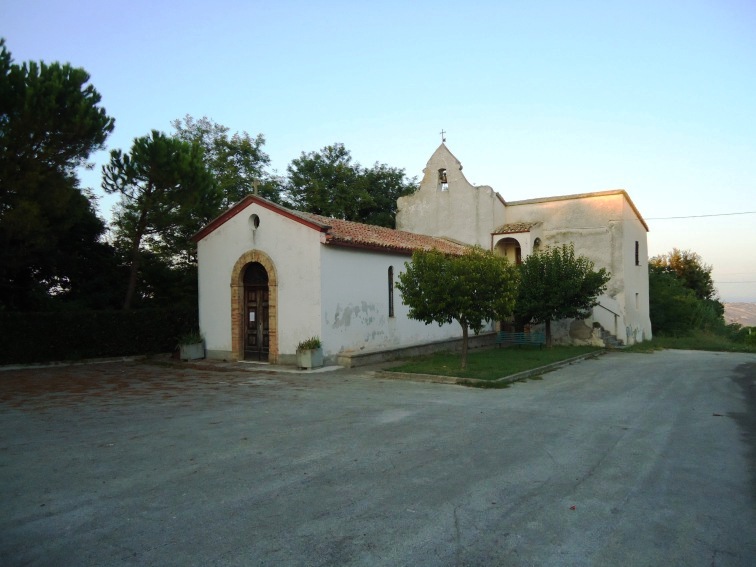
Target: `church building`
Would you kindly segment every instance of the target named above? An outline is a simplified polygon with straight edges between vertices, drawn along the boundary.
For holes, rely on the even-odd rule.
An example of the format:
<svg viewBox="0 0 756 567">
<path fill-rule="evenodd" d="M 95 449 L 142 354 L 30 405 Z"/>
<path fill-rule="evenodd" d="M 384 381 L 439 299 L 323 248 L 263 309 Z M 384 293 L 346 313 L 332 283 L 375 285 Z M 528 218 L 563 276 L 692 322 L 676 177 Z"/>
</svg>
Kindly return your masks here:
<svg viewBox="0 0 756 567">
<path fill-rule="evenodd" d="M 400 293 L 393 285 L 415 250 L 437 249 L 450 254 L 462 254 L 468 245 L 480 245 L 517 263 L 542 247 L 573 243 L 576 251 L 612 273 L 608 287 L 588 319 L 559 321 L 551 324 L 555 344 L 631 344 L 652 338 L 648 303 L 647 226 L 625 190 L 617 190 L 507 202 L 489 186 L 472 186 L 462 174 L 462 165 L 442 143 L 428 161 L 420 187 L 414 194 L 399 199 L 395 230 L 290 210 L 256 195 L 249 195 L 208 224 L 193 238 L 198 245 L 200 329 L 205 338 L 208 358 L 265 360 L 275 363 L 294 363 L 297 343 L 314 336 L 320 337 L 327 362 L 334 362 L 347 353 L 380 351 L 461 338 L 461 327 L 456 323 L 440 326 L 409 319 Z M 492 321 L 487 330 L 496 330 L 498 323 Z"/>
</svg>

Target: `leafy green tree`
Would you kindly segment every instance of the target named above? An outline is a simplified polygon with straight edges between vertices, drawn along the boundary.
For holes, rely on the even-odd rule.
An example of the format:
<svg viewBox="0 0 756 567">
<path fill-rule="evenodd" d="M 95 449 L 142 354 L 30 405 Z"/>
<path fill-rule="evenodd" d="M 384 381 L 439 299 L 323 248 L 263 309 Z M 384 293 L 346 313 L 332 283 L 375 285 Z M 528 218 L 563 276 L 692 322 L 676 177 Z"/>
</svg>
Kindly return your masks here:
<svg viewBox="0 0 756 567">
<path fill-rule="evenodd" d="M 358 214 L 358 221 L 368 224 L 395 228 L 395 219 L 397 212 L 397 198 L 411 194 L 417 190 L 417 184 L 416 179 L 407 179 L 404 170 L 376 162 L 370 169 L 361 168 L 358 183 L 365 187 L 365 192 L 370 196 L 367 200 L 362 202 Z"/>
<path fill-rule="evenodd" d="M 528 256 L 520 266 L 521 283 L 515 309 L 516 319 L 536 323 L 545 323 L 546 345 L 552 347 L 551 321 L 566 318 L 584 318 L 589 315 L 592 307 L 598 304 L 597 298 L 605 289 L 611 275 L 603 268 L 596 271 L 593 262 L 584 256 L 576 256 L 572 244 L 552 247 Z"/>
<path fill-rule="evenodd" d="M 130 153 L 125 154 L 118 150 L 112 150 L 110 163 L 103 167 L 103 189 L 107 192 L 120 194 L 121 198 L 114 217 L 116 241 L 128 250 L 129 278 L 123 308 L 127 311 L 131 306 L 136 290 L 141 261 L 146 250 L 161 257 L 166 265 L 193 263 L 193 247 L 188 239 L 217 212 L 220 196 L 203 160 L 202 148 L 196 143 L 191 144 L 154 130 L 150 135 L 135 139 Z"/>
<path fill-rule="evenodd" d="M 230 129 L 205 117 L 197 120 L 187 114 L 183 120 L 177 119 L 172 122 L 175 132 L 174 137 L 190 143 L 198 143 L 204 151 L 204 160 L 207 168 L 212 174 L 221 196 L 220 209 L 227 209 L 253 191 L 254 182 L 259 182 L 259 195 L 275 202 L 280 202 L 280 184 L 265 171 L 270 162 L 270 158 L 262 149 L 266 139 L 262 134 L 252 137 L 246 132 L 229 135 Z"/>
<path fill-rule="evenodd" d="M 716 291 L 711 274 L 712 267 L 704 263 L 700 255 L 691 251 L 674 248 L 670 253 L 654 257 L 649 260 L 650 265 L 663 271 L 675 274 L 688 289 L 692 290 L 697 298 L 703 300 L 716 300 Z"/>
<path fill-rule="evenodd" d="M 353 162 L 350 152 L 340 143 L 323 147 L 319 152 L 303 153 L 291 162 L 287 169 L 288 176 L 285 185 L 285 195 L 289 205 L 296 209 L 321 215 L 393 228 L 398 197 L 412 193 L 416 190 L 416 182 L 405 178 L 404 170 L 377 163 L 370 169 L 363 168 L 360 164 Z"/>
<path fill-rule="evenodd" d="M 675 275 L 675 273 L 653 265 L 649 265 L 649 307 L 653 334 L 684 334 L 690 331 L 693 317 L 697 307 L 698 301 L 693 291 L 685 286 L 682 280 Z"/>
<path fill-rule="evenodd" d="M 409 317 L 429 324 L 435 322 L 441 325 L 456 321 L 462 326 L 463 336 L 461 367 L 466 369 L 469 328 L 478 334 L 487 321 L 508 316 L 512 311 L 517 291 L 518 271 L 505 259 L 476 247 L 461 256 L 446 255 L 436 250 L 414 252 L 411 263 L 405 263 L 406 271 L 398 275 L 397 289 L 401 290 L 403 301 L 409 308 Z"/>
<path fill-rule="evenodd" d="M 80 190 L 76 169 L 86 165 L 90 154 L 102 148 L 115 123 L 100 105 L 101 96 L 88 82 L 90 77 L 83 69 L 57 63 L 14 63 L 4 41 L 0 38 L 0 308 L 16 310 L 41 309 L 63 295 L 79 293 L 74 289 L 81 281 L 75 276 L 94 264 L 98 254 L 88 252 L 103 247 L 99 240 L 105 229 L 104 222 L 97 217 L 90 194 Z"/>
<path fill-rule="evenodd" d="M 688 334 L 694 330 L 723 331 L 725 327 L 724 316 L 724 306 L 716 297 L 716 293 L 711 276 L 712 267 L 705 264 L 697 253 L 679 250 L 675 247 L 670 254 L 654 257 L 649 260 L 649 304 L 653 334 L 668 334 L 673 335 Z"/>
</svg>

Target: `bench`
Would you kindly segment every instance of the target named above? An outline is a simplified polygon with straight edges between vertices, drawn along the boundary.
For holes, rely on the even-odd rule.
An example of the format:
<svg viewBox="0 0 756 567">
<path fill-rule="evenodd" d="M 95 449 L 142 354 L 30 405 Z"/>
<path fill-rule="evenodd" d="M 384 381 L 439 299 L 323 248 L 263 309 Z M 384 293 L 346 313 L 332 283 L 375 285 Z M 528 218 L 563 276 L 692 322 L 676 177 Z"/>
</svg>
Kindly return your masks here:
<svg viewBox="0 0 756 567">
<path fill-rule="evenodd" d="M 496 344 L 497 346 L 506 345 L 539 345 L 541 348 L 545 343 L 545 334 L 542 332 L 511 332 L 501 331 L 497 333 Z"/>
</svg>

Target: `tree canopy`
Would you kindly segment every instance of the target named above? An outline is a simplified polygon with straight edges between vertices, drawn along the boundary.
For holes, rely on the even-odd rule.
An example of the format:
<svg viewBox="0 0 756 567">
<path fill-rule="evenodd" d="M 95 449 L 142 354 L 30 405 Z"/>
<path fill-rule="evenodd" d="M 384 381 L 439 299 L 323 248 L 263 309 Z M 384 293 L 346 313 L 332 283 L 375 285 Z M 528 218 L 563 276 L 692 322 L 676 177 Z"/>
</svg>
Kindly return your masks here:
<svg viewBox="0 0 756 567">
<path fill-rule="evenodd" d="M 174 137 L 190 143 L 198 143 L 203 150 L 204 161 L 207 168 L 211 173 L 221 197 L 219 204 L 220 209 L 227 209 L 252 191 L 255 182 L 259 182 L 259 195 L 275 202 L 280 202 L 280 185 L 265 171 L 270 163 L 270 157 L 262 150 L 265 140 L 262 134 L 252 137 L 246 132 L 229 135 L 230 129 L 205 117 L 197 120 L 187 114 L 183 120 L 178 119 L 173 121 Z"/>
<path fill-rule="evenodd" d="M 545 323 L 547 347 L 552 345 L 551 328 L 551 321 L 566 318 L 584 318 L 590 314 L 590 309 L 598 303 L 597 298 L 606 288 L 611 275 L 603 268 L 595 271 L 593 262 L 584 256 L 576 256 L 573 244 L 565 244 L 536 252 L 526 258 L 520 266 L 521 281 L 515 309 L 518 320 L 535 323 Z"/>
<path fill-rule="evenodd" d="M 80 277 L 102 253 L 99 239 L 105 228 L 104 222 L 97 217 L 90 194 L 80 190 L 76 169 L 85 164 L 91 153 L 100 150 L 115 123 L 100 105 L 101 96 L 89 82 L 87 71 L 67 64 L 36 62 L 15 64 L 4 40 L 0 39 L 0 308 L 18 310 L 40 309 L 52 299 L 72 294 L 82 296 L 75 288 L 83 281 Z"/>
<path fill-rule="evenodd" d="M 433 322 L 442 325 L 457 321 L 463 329 L 462 368 L 466 368 L 469 328 L 478 334 L 487 321 L 504 318 L 512 313 L 517 290 L 518 276 L 516 268 L 508 263 L 506 258 L 497 256 L 476 246 L 461 256 L 446 255 L 436 250 L 414 252 L 411 263 L 405 263 L 406 271 L 398 275 L 397 288 L 401 291 L 404 303 L 409 307 L 409 317 L 429 324 Z"/>
<path fill-rule="evenodd" d="M 284 196 L 288 204 L 296 209 L 321 215 L 393 228 L 397 207 L 396 201 L 399 197 L 414 192 L 417 187 L 415 179 L 406 179 L 404 170 L 377 163 L 370 170 L 352 161 L 351 153 L 339 142 L 315 152 L 303 153 L 292 161 L 287 168 L 288 176 L 284 183 Z"/>
<path fill-rule="evenodd" d="M 119 193 L 121 198 L 115 213 L 114 223 L 117 243 L 128 250 L 130 273 L 123 309 L 129 309 L 134 298 L 143 251 L 162 257 L 166 264 L 192 262 L 194 248 L 188 239 L 215 214 L 221 197 L 204 163 L 202 149 L 199 144 L 186 142 L 153 130 L 151 135 L 135 139 L 130 153 L 125 154 L 118 150 L 112 150 L 109 164 L 103 166 L 103 188 L 107 193 Z"/>
<path fill-rule="evenodd" d="M 654 333 L 673 335 L 687 334 L 696 329 L 715 329 L 724 326 L 724 305 L 718 300 L 711 273 L 712 267 L 705 264 L 700 256 L 695 252 L 674 248 L 670 253 L 654 257 L 649 260 L 649 297 L 652 328 Z"/>
<path fill-rule="evenodd" d="M 698 299 L 705 300 L 716 299 L 716 291 L 711 274 L 712 266 L 705 264 L 699 254 L 692 251 L 674 248 L 670 253 L 653 257 L 649 261 L 650 265 L 662 271 L 675 274 L 680 279 L 684 286 L 692 291 Z"/>
</svg>

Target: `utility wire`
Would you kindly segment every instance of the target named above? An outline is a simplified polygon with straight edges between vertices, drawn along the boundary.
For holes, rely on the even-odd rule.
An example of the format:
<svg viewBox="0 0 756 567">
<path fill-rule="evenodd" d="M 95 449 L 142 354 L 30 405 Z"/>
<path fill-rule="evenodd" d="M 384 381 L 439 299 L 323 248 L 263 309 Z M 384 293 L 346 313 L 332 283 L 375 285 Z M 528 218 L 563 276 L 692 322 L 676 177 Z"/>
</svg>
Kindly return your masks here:
<svg viewBox="0 0 756 567">
<path fill-rule="evenodd" d="M 724 213 L 714 214 L 694 215 L 684 216 L 662 217 L 657 217 L 645 218 L 645 220 L 659 220 L 680 219 L 701 218 L 708 217 L 731 216 L 735 215 L 756 214 L 756 211 L 748 211 L 744 212 L 740 212 Z"/>
</svg>

